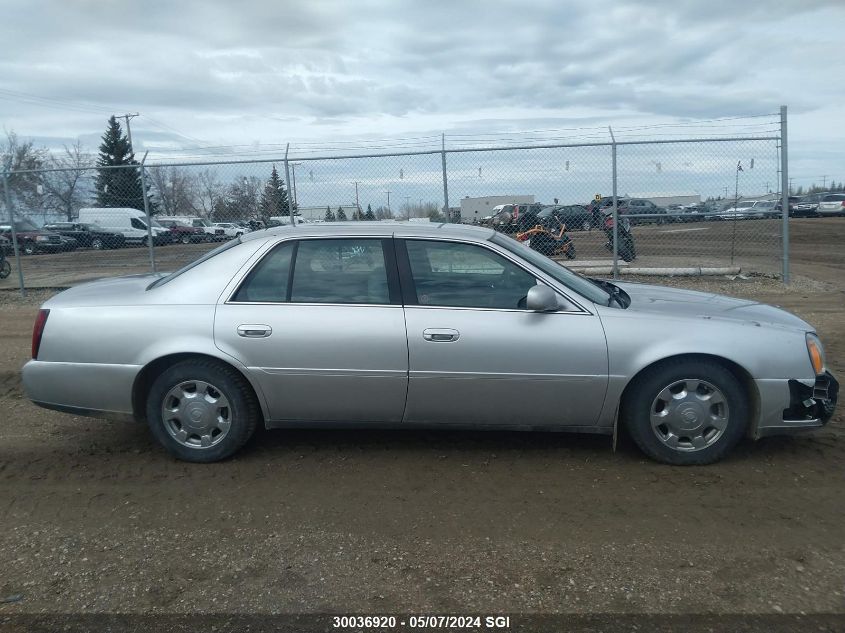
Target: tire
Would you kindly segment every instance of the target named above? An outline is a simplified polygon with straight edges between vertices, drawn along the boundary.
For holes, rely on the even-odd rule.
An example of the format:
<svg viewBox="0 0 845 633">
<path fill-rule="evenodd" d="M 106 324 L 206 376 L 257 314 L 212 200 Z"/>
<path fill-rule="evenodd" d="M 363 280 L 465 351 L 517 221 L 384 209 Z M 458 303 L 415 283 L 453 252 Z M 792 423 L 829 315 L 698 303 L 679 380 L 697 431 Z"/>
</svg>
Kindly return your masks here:
<svg viewBox="0 0 845 633">
<path fill-rule="evenodd" d="M 148 237 L 144 237 L 141 241 L 140 243 L 141 247 L 145 247 L 144 248 L 148 247 L 149 243 L 149 239 Z"/>
<path fill-rule="evenodd" d="M 105 248 L 105 244 L 102 238 L 96 237 L 91 240 L 91 248 L 98 250 L 102 250 Z"/>
<path fill-rule="evenodd" d="M 232 368 L 212 360 L 198 359 L 182 361 L 165 370 L 153 383 L 147 399 L 147 420 L 153 435 L 172 455 L 184 461 L 206 463 L 225 459 L 240 449 L 252 436 L 261 417 L 260 409 L 255 396 L 246 380 Z M 200 392 L 207 394 L 217 401 L 211 403 L 207 399 L 193 400 L 181 395 Z M 165 420 L 163 410 L 166 405 L 173 413 Z M 221 419 L 229 423 L 221 423 Z"/>
<path fill-rule="evenodd" d="M 37 248 L 35 244 L 31 242 L 25 242 L 22 247 L 23 254 L 28 255 L 32 255 L 37 253 Z"/>
<path fill-rule="evenodd" d="M 747 397 L 737 377 L 723 365 L 714 360 L 690 360 L 678 359 L 664 363 L 646 371 L 629 386 L 621 407 L 622 421 L 636 444 L 650 458 L 663 463 L 677 465 L 703 465 L 718 461 L 730 452 L 743 436 L 748 424 L 750 411 Z M 674 406 L 674 412 L 664 405 L 667 401 Z M 697 391 L 692 391 L 693 383 L 698 384 Z M 680 393 L 688 394 L 680 399 Z"/>
<path fill-rule="evenodd" d="M 183 235 L 181 238 L 181 243 L 184 244 L 190 244 L 191 240 L 191 239 L 190 235 Z"/>
<path fill-rule="evenodd" d="M 592 224 L 590 220 L 584 220 L 582 224 L 582 229 L 583 231 L 587 231 L 591 230 L 592 226 Z"/>
<path fill-rule="evenodd" d="M 10 264 L 8 260 L 4 258 L 0 267 L 0 279 L 4 279 L 8 277 L 11 273 L 11 268 Z"/>
</svg>

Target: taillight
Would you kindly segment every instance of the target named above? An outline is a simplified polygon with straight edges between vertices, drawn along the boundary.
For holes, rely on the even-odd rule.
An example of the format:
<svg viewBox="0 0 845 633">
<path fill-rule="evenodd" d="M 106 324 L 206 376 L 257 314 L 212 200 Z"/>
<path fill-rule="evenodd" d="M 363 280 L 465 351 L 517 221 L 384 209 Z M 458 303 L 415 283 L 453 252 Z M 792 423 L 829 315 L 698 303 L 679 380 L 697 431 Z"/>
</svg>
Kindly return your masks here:
<svg viewBox="0 0 845 633">
<path fill-rule="evenodd" d="M 841 206 L 844 207 L 845 207 L 845 201 L 844 199 L 841 203 Z"/>
<path fill-rule="evenodd" d="M 41 309 L 37 316 L 33 330 L 31 353 L 33 359 L 37 359 L 44 329 L 50 310 L 48 309 Z"/>
</svg>

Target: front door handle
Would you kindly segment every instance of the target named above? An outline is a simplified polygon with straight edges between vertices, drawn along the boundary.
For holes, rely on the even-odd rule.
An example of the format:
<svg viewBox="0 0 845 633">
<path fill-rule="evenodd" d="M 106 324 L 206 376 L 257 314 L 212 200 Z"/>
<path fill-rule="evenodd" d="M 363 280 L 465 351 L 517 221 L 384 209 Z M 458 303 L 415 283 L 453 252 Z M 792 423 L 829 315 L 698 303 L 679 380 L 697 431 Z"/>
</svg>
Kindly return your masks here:
<svg viewBox="0 0 845 633">
<path fill-rule="evenodd" d="M 249 338 L 259 338 L 271 336 L 272 329 L 269 325 L 255 324 L 242 324 L 237 327 L 237 332 L 239 336 Z"/>
<path fill-rule="evenodd" d="M 446 328 L 428 328 L 423 331 L 423 337 L 426 341 L 437 342 L 453 342 L 459 340 L 460 335 L 458 330 Z"/>
</svg>

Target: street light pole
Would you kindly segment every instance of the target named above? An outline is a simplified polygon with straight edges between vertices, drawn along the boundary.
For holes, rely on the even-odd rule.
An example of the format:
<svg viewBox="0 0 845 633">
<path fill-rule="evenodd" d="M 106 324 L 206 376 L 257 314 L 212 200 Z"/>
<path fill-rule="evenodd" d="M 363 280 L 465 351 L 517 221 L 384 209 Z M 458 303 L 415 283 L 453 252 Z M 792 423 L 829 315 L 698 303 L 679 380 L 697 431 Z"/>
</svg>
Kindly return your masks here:
<svg viewBox="0 0 845 633">
<path fill-rule="evenodd" d="M 356 204 L 356 208 L 360 215 L 360 213 L 361 209 L 359 201 L 359 196 L 358 187 L 359 181 L 354 181 L 355 188 Z"/>
<path fill-rule="evenodd" d="M 385 192 L 387 195 L 387 204 L 388 212 L 391 213 L 390 200 L 390 190 L 386 190 Z"/>
</svg>

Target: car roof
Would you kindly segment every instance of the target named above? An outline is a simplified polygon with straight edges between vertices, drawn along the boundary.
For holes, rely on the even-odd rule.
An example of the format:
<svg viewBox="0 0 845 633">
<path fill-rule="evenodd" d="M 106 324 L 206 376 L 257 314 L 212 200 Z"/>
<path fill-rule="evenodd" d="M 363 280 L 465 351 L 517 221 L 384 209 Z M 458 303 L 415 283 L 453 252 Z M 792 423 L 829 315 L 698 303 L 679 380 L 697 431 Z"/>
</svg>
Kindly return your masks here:
<svg viewBox="0 0 845 633">
<path fill-rule="evenodd" d="M 353 236 L 358 235 L 392 237 L 454 237 L 473 238 L 479 240 L 487 240 L 496 233 L 493 229 L 477 226 L 458 224 L 391 221 L 380 222 L 351 221 L 330 223 L 286 225 L 252 232 L 241 237 L 242 241 L 265 238 L 269 236 L 290 236 L 294 235 L 307 236 Z"/>
</svg>

